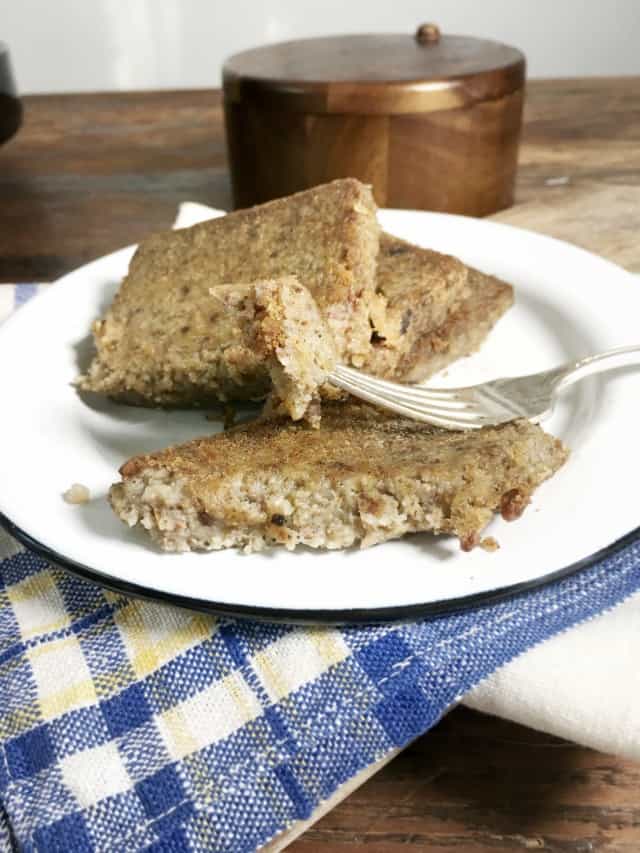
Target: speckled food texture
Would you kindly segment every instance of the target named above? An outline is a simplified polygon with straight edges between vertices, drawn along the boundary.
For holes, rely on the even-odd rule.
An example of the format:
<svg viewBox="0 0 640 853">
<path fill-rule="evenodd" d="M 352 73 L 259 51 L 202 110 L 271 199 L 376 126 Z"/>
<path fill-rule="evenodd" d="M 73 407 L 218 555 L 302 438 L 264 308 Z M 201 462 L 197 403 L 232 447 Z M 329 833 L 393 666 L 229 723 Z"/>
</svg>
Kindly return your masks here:
<svg viewBox="0 0 640 853">
<path fill-rule="evenodd" d="M 320 393 L 336 363 L 337 356 L 332 336 L 309 292 L 292 277 L 245 286 L 246 293 L 244 297 L 233 290 L 231 298 L 226 300 L 230 312 L 248 311 L 251 317 L 244 330 L 247 350 L 257 359 L 256 369 L 267 372 L 271 388 L 264 413 L 272 417 L 282 413 L 294 420 L 304 419 L 314 426 L 318 426 L 321 414 Z M 225 286 L 210 289 L 212 296 L 219 297 Z"/>
<path fill-rule="evenodd" d="M 370 310 L 375 300 L 375 273 L 379 242 L 376 208 L 370 188 L 353 179 L 344 179 L 182 230 L 156 234 L 142 242 L 133 258 L 128 273 L 106 315 L 93 325 L 97 353 L 86 375 L 78 383 L 81 389 L 105 393 L 128 402 L 181 405 L 211 402 L 212 394 L 208 373 L 197 365 L 218 360 L 221 346 L 233 343 L 235 318 L 210 306 L 210 288 L 232 282 L 248 283 L 294 275 L 309 290 L 332 333 L 339 358 L 354 364 L 362 364 L 370 348 Z M 257 397 L 267 392 L 263 384 L 251 382 L 255 366 L 251 359 L 237 367 L 240 373 L 246 372 L 249 381 L 238 384 L 236 397 Z"/>
<path fill-rule="evenodd" d="M 403 360 L 425 333 L 438 327 L 469 293 L 467 285 L 468 268 L 456 258 L 416 246 L 384 232 L 381 236 L 376 279 L 376 291 L 381 298 L 373 305 L 372 318 L 374 332 L 371 339 L 372 351 L 367 361 L 367 368 L 370 372 L 388 375 L 398 371 Z"/>
<path fill-rule="evenodd" d="M 405 353 L 395 369 L 395 376 L 406 382 L 421 382 L 463 356 L 469 356 L 478 350 L 496 323 L 514 302 L 513 288 L 509 284 L 470 268 L 468 280 L 468 296 L 451 310 L 441 325 L 425 333 L 415 341 L 413 348 Z"/>
<path fill-rule="evenodd" d="M 356 543 L 366 546 L 416 531 L 456 534 L 465 551 L 480 543 L 480 533 L 496 511 L 512 520 L 524 510 L 534 489 L 562 465 L 568 454 L 560 441 L 545 433 L 539 426 L 523 421 L 466 432 L 443 431 L 359 404 L 325 403 L 321 427 L 315 431 L 282 419 L 256 422 L 125 462 L 121 469 L 122 481 L 112 487 L 109 498 L 116 514 L 130 526 L 141 525 L 162 548 L 170 551 L 207 550 L 236 546 L 252 551 L 279 544 L 291 549 L 300 544 L 320 548 L 344 548 Z"/>
<path fill-rule="evenodd" d="M 374 333 L 372 337 L 372 348 L 364 369 L 373 374 L 405 381 L 421 381 L 460 357 L 476 351 L 497 321 L 513 302 L 513 289 L 510 285 L 467 266 L 454 257 L 418 247 L 384 233 L 381 237 L 377 276 L 377 291 L 382 300 L 374 304 Z"/>
<path fill-rule="evenodd" d="M 466 266 L 456 258 L 416 246 L 391 235 L 379 233 L 371 191 L 354 179 L 345 179 L 177 232 L 155 235 L 142 243 L 119 292 L 104 318 L 93 324 L 97 353 L 87 373 L 77 381 L 80 389 L 104 393 L 125 402 L 147 405 L 207 405 L 219 400 L 264 398 L 273 388 L 274 370 L 258 363 L 261 353 L 243 344 L 239 331 L 246 319 L 232 306 L 208 302 L 209 292 L 231 281 L 247 283 L 266 276 L 296 275 L 309 291 L 333 338 L 337 359 L 371 373 L 403 381 L 421 381 L 461 356 L 475 351 L 513 299 L 512 287 Z M 267 406 L 268 411 L 288 411 L 277 400 L 280 393 L 276 388 Z M 323 396 L 337 395 L 325 384 Z"/>
<path fill-rule="evenodd" d="M 320 418 L 319 392 L 337 361 L 332 336 L 309 292 L 293 276 L 279 279 L 245 284 L 219 285 L 200 295 L 185 326 L 179 328 L 175 347 L 180 348 L 181 375 L 187 375 L 191 387 L 205 389 L 211 401 L 233 399 L 241 396 L 261 398 L 268 394 L 268 411 L 286 414 L 296 421 L 303 417 L 316 424 Z M 154 400 L 169 404 L 176 402 L 172 373 L 158 371 L 154 373 L 153 388 Z M 80 387 L 93 387 L 83 382 Z"/>
</svg>

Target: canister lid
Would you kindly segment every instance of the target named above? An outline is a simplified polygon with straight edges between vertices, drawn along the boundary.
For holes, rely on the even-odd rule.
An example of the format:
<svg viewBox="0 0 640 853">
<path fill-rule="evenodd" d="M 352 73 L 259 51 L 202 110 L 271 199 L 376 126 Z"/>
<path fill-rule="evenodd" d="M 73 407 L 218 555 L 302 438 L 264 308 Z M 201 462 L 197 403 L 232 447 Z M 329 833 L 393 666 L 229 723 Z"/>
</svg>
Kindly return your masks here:
<svg viewBox="0 0 640 853">
<path fill-rule="evenodd" d="M 280 109 L 318 113 L 356 114 L 395 114 L 428 112 L 465 106 L 502 97 L 523 87 L 525 74 L 525 58 L 519 50 L 497 42 L 465 36 L 441 35 L 436 25 L 422 24 L 413 35 L 387 34 L 347 35 L 299 40 L 270 45 L 238 53 L 228 59 L 223 68 L 225 98 L 231 102 L 258 100 L 263 104 L 269 102 Z"/>
</svg>

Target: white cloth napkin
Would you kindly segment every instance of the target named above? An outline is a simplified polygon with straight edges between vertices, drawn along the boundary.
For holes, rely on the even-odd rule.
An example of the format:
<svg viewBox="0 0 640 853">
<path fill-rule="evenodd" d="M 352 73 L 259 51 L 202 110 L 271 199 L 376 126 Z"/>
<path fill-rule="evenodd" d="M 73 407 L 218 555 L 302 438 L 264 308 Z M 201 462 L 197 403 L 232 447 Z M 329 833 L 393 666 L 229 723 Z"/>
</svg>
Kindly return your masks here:
<svg viewBox="0 0 640 853">
<path fill-rule="evenodd" d="M 638 656 L 640 645 L 640 594 L 636 594 L 613 610 L 567 632 L 550 639 L 503 667 L 469 693 L 463 700 L 464 705 L 609 753 L 640 760 L 640 664 Z"/>
<path fill-rule="evenodd" d="M 470 707 L 609 753 L 640 759 L 640 633 L 640 593 L 613 610 L 543 643 L 502 668 L 466 695 L 462 703 Z M 224 213 L 198 203 L 186 202 L 180 205 L 174 228 L 186 227 Z"/>
</svg>

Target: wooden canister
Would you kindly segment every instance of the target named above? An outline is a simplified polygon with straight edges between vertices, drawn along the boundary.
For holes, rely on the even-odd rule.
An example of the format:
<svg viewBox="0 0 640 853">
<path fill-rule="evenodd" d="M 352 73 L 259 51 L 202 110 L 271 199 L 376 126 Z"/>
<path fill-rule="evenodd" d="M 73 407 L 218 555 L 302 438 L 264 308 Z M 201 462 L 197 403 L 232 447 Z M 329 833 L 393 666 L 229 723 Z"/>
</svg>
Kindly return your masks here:
<svg viewBox="0 0 640 853">
<path fill-rule="evenodd" d="M 462 36 L 441 35 L 434 25 L 421 25 L 415 35 L 356 35 L 308 39 L 266 46 L 233 55 L 223 67 L 225 118 L 235 206 L 244 207 L 282 196 L 340 177 L 352 176 L 372 185 L 379 206 L 425 209 L 480 216 L 508 207 L 513 199 L 525 80 L 525 59 L 518 50 L 500 43 Z"/>
</svg>

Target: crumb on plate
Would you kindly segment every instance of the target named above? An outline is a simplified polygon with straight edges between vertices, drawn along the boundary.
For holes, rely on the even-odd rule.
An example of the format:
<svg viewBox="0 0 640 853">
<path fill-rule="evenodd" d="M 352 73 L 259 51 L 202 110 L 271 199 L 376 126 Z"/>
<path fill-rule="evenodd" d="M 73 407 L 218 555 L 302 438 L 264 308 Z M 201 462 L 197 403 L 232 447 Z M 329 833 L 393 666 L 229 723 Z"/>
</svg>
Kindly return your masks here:
<svg viewBox="0 0 640 853">
<path fill-rule="evenodd" d="M 85 485 L 77 483 L 73 483 L 70 488 L 65 491 L 62 498 L 69 504 L 82 504 L 87 503 L 90 499 L 90 491 Z"/>
</svg>

